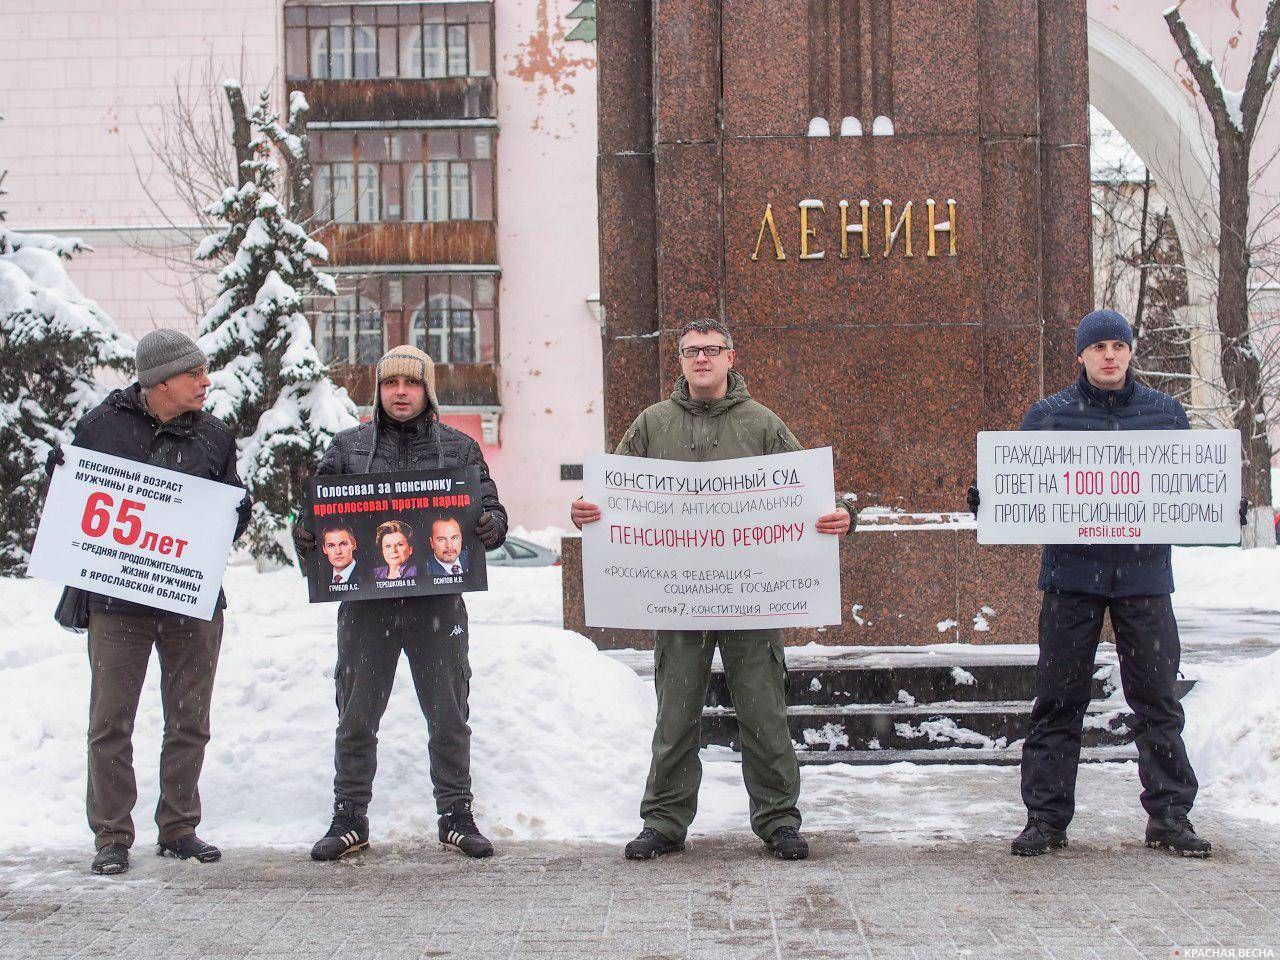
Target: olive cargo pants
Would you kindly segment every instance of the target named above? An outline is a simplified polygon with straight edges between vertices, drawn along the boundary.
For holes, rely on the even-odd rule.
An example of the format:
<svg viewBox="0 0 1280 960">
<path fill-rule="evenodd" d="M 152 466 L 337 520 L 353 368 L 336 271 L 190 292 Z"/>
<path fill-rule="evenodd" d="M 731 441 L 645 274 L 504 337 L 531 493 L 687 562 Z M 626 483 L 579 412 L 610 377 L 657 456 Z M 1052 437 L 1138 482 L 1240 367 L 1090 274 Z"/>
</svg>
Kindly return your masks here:
<svg viewBox="0 0 1280 960">
<path fill-rule="evenodd" d="M 705 703 L 714 651 L 718 644 L 741 733 L 743 777 L 749 794 L 752 831 L 765 840 L 781 826 L 799 827 L 802 819 L 797 809 L 800 783 L 799 768 L 788 727 L 785 702 L 786 674 L 784 649 L 778 630 L 744 631 L 658 631 L 655 649 L 655 682 L 658 706 L 651 767 L 641 808 L 644 824 L 671 840 L 682 841 L 695 815 L 702 772 L 699 754 L 701 714 Z"/>
</svg>

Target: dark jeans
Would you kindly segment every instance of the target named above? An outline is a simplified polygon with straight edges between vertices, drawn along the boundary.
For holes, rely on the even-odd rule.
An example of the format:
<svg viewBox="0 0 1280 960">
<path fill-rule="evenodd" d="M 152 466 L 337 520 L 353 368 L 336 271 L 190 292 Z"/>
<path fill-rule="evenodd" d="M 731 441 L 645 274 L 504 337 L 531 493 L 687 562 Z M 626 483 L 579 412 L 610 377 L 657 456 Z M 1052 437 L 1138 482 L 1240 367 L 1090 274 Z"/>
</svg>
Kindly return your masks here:
<svg viewBox="0 0 1280 960">
<path fill-rule="evenodd" d="M 91 682 L 88 739 L 87 815 L 98 850 L 112 842 L 131 846 L 136 837 L 131 812 L 138 798 L 133 765 L 132 733 L 151 650 L 156 647 L 160 668 L 164 730 L 160 761 L 160 797 L 155 815 L 161 843 L 192 834 L 202 818 L 198 782 L 210 733 L 211 697 L 223 629 L 223 614 L 219 610 L 211 622 L 178 615 L 139 615 L 91 612 L 88 635 Z"/>
<path fill-rule="evenodd" d="M 338 714 L 335 749 L 335 796 L 338 801 L 350 801 L 363 810 L 370 804 L 377 763 L 378 730 L 389 701 L 401 650 L 407 655 L 416 692 L 428 725 L 428 750 L 437 811 L 443 814 L 457 799 L 471 800 L 470 763 L 468 625 L 466 609 L 461 595 L 451 594 L 391 600 L 374 600 L 342 603 L 338 616 L 338 656 L 335 674 Z"/>
<path fill-rule="evenodd" d="M 1022 796 L 1030 816 L 1064 830 L 1072 820 L 1084 717 L 1087 710 L 1104 612 L 1109 610 L 1115 636 L 1124 696 L 1134 714 L 1132 725 L 1138 750 L 1142 805 L 1149 815 L 1163 817 L 1189 813 L 1199 788 L 1181 736 L 1185 717 L 1174 688 L 1180 660 L 1180 643 L 1169 595 L 1120 598 L 1046 591 L 1039 620 L 1039 658 L 1030 730 L 1021 754 Z"/>
</svg>

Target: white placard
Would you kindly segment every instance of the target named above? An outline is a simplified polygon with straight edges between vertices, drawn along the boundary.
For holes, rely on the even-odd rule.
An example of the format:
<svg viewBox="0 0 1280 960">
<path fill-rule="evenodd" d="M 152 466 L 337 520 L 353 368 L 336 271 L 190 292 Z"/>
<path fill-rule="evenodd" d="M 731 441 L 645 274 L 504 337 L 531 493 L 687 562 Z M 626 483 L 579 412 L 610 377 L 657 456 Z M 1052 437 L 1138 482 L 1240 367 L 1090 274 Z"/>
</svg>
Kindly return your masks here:
<svg viewBox="0 0 1280 960">
<path fill-rule="evenodd" d="M 602 508 L 602 519 L 583 528 L 583 576 L 586 623 L 590 626 L 648 629 L 733 630 L 840 624 L 839 537 L 816 532 L 816 519 L 835 509 L 831 447 L 793 453 L 702 463 L 694 463 L 594 454 L 584 461 L 584 497 Z"/>
<path fill-rule="evenodd" d="M 29 566 L 30 575 L 172 612 L 212 620 L 237 520 L 236 508 L 245 495 L 241 488 L 73 446 L 64 447 L 65 463 L 55 470 L 41 518 Z"/>
<path fill-rule="evenodd" d="M 1143 431 L 1006 431 L 977 434 L 977 484 L 981 497 L 977 517 L 978 543 L 1095 544 L 1108 543 L 1227 544 L 1240 542 L 1238 511 L 1242 483 L 1240 437 L 1238 430 L 1155 430 Z"/>
</svg>

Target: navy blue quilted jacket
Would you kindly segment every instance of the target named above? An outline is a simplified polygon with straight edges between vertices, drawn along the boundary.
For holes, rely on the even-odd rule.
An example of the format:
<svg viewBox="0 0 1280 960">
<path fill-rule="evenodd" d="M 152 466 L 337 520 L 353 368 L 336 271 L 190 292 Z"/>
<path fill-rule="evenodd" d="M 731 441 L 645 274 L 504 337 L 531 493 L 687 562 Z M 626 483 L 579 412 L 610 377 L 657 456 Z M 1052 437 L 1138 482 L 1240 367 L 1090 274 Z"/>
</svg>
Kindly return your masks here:
<svg viewBox="0 0 1280 960">
<path fill-rule="evenodd" d="M 1092 545 L 1064 544 L 1044 546 L 1038 586 L 1042 590 L 1123 597 L 1169 594 L 1174 591 L 1170 546 L 1154 544 L 1108 544 Z M 1092 386 L 1082 371 L 1076 383 L 1064 390 L 1036 402 L 1025 415 L 1020 430 L 1144 430 L 1189 429 L 1189 423 L 1181 404 L 1173 397 L 1136 382 L 1131 371 L 1123 388 L 1109 392 Z"/>
</svg>

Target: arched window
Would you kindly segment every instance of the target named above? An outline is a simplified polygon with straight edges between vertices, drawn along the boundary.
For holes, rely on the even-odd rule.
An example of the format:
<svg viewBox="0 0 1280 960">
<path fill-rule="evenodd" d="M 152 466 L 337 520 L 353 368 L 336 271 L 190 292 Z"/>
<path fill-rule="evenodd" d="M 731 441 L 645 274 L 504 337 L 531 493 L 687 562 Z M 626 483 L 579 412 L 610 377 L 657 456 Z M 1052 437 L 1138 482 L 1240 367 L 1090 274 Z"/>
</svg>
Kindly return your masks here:
<svg viewBox="0 0 1280 960">
<path fill-rule="evenodd" d="M 410 332 L 411 344 L 428 353 L 436 363 L 475 363 L 475 336 L 474 319 L 471 302 L 462 297 L 451 293 L 434 295 L 428 298 L 425 311 L 421 306 L 413 313 Z"/>
</svg>

